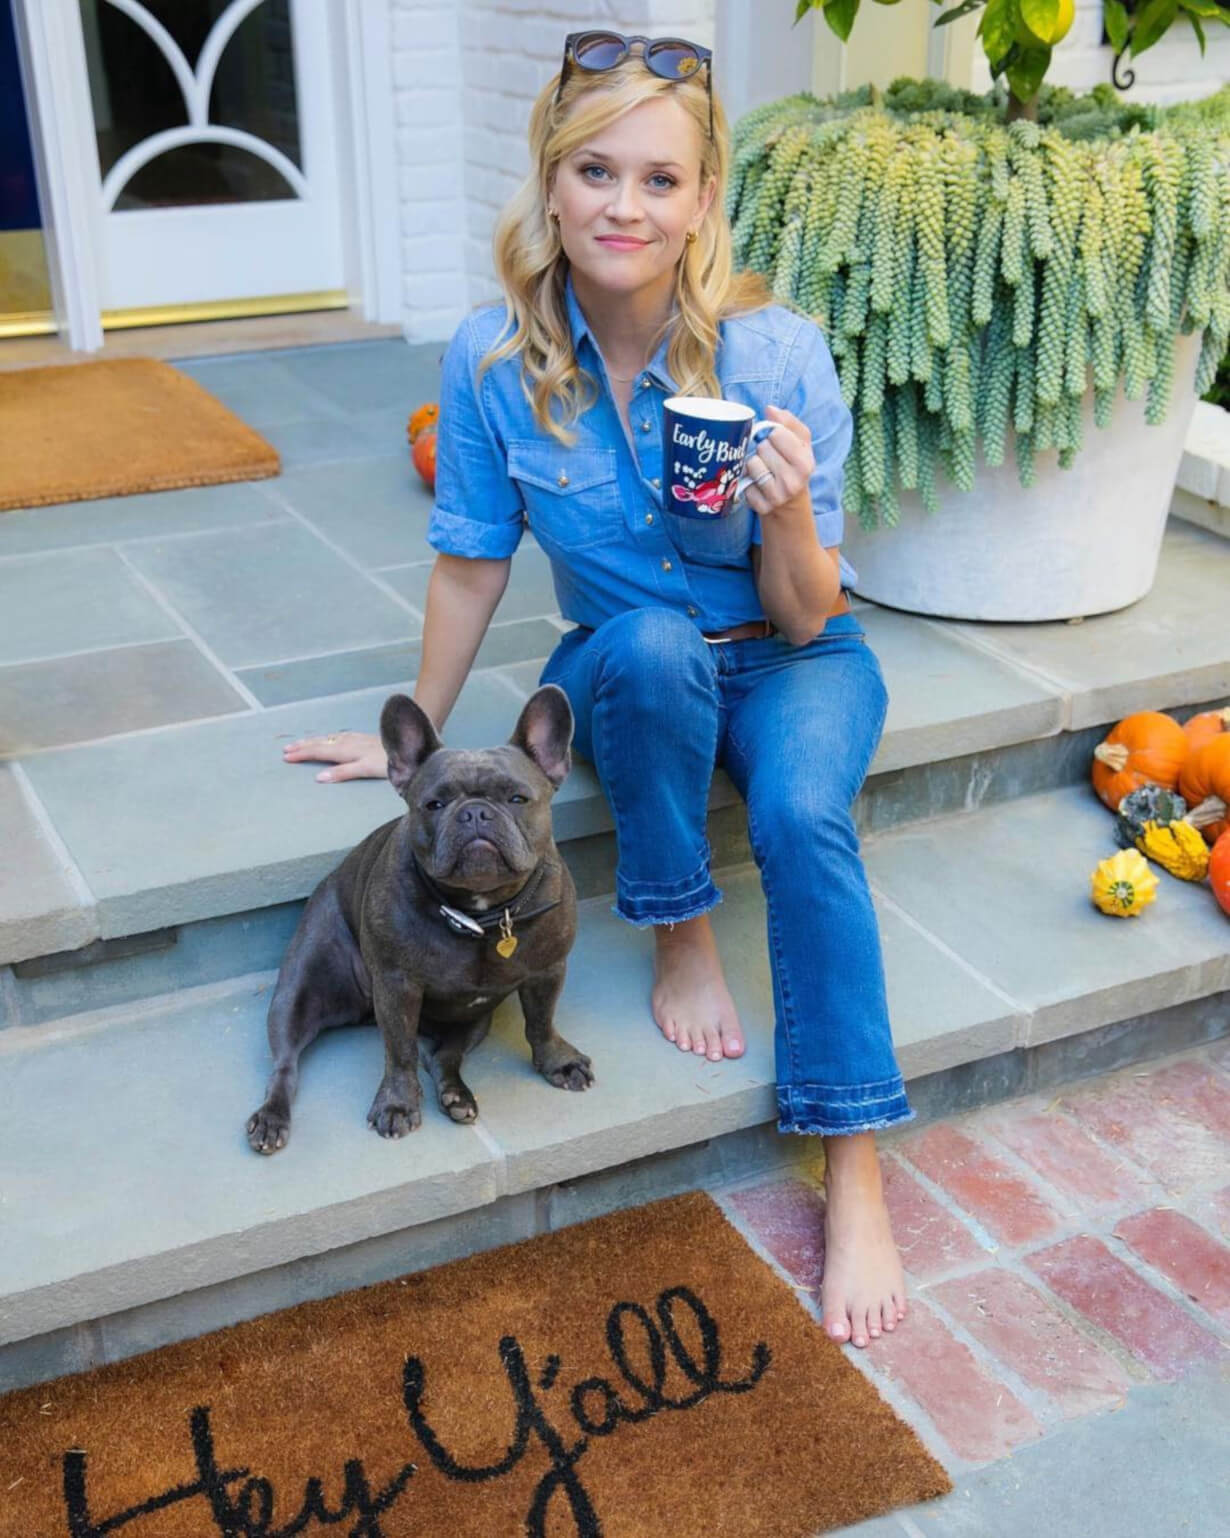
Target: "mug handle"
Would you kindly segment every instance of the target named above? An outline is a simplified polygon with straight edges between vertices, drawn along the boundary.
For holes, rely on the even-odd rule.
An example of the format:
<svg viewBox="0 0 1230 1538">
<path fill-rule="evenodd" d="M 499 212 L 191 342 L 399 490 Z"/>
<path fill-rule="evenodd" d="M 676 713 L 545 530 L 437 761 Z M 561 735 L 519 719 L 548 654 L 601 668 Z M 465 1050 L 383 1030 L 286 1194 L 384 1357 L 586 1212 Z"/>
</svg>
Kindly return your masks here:
<svg viewBox="0 0 1230 1538">
<path fill-rule="evenodd" d="M 748 439 L 747 450 L 748 458 L 760 443 L 769 437 L 773 430 L 782 424 L 765 419 L 757 419 L 753 423 Z M 752 477 L 743 474 L 738 480 L 734 497 L 731 504 L 732 509 L 742 501 L 748 488 L 752 483 Z"/>
</svg>

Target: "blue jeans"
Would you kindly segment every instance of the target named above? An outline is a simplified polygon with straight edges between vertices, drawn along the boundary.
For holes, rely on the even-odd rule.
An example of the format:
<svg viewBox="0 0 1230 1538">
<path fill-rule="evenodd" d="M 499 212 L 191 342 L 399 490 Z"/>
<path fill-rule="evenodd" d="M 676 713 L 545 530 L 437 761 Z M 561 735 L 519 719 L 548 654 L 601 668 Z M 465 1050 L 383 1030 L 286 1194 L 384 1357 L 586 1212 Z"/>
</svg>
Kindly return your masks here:
<svg viewBox="0 0 1230 1538">
<path fill-rule="evenodd" d="M 724 767 L 746 803 L 750 841 L 764 890 L 774 997 L 778 1115 L 781 1131 L 839 1135 L 884 1127 L 913 1118 L 892 1044 L 876 918 L 850 810 L 881 735 L 888 699 L 878 663 L 853 613 L 831 617 L 821 635 L 797 649 L 778 636 L 708 645 L 690 620 L 662 607 L 621 613 L 593 631 L 577 629 L 562 637 L 540 678 L 565 689 L 576 717 L 575 749 L 593 763 L 612 810 L 618 842 L 615 913 L 638 926 L 677 922 L 706 912 L 722 900 L 710 872 L 705 810 L 714 766 Z"/>
</svg>

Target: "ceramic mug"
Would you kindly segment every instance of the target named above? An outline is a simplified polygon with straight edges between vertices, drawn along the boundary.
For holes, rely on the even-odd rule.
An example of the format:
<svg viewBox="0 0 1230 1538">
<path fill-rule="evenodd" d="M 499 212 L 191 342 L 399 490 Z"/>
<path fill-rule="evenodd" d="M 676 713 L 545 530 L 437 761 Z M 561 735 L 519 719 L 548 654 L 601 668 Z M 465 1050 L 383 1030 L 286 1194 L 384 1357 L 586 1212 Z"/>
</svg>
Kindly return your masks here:
<svg viewBox="0 0 1230 1538">
<path fill-rule="evenodd" d="M 728 516 L 752 481 L 741 472 L 749 453 L 780 424 L 755 418 L 753 408 L 716 397 L 676 396 L 665 400 L 663 450 L 668 509 L 680 517 L 706 520 Z"/>
</svg>

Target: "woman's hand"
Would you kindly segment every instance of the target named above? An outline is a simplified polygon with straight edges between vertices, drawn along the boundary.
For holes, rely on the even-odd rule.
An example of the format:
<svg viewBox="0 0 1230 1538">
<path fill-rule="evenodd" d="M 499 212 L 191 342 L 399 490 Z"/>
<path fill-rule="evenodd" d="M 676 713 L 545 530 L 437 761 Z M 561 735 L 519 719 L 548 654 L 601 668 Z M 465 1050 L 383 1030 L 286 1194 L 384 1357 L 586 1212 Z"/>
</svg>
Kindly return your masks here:
<svg viewBox="0 0 1230 1538">
<path fill-rule="evenodd" d="M 752 484 L 745 494 L 748 505 L 762 518 L 790 512 L 803 513 L 810 519 L 812 515 L 809 484 L 815 464 L 810 430 L 806 424 L 784 408 L 769 404 L 765 415 L 779 424 L 771 435 L 762 441 L 744 465 L 744 473 L 762 484 Z"/>
<path fill-rule="evenodd" d="M 387 778 L 387 756 L 379 736 L 352 731 L 345 731 L 327 736 L 302 739 L 283 747 L 284 762 L 322 761 L 336 766 L 316 774 L 316 781 L 335 782 L 361 778 Z"/>
</svg>

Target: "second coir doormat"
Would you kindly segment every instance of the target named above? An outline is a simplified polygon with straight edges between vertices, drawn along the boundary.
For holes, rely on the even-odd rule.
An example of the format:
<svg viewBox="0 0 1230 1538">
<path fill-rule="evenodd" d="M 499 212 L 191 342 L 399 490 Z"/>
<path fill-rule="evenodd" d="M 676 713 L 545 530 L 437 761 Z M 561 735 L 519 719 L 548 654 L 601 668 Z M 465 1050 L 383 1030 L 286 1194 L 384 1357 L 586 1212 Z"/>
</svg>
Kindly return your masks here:
<svg viewBox="0 0 1230 1538">
<path fill-rule="evenodd" d="M 275 448 L 187 375 L 156 359 L 130 358 L 0 372 L 0 510 L 266 477 L 278 474 L 281 464 Z"/>
<path fill-rule="evenodd" d="M 945 1493 L 952 1487 L 943 1469 L 703 1194 L 693 1194 L 614 1215 L 404 1278 L 286 1310 L 137 1358 L 0 1398 L 0 1533 L 9 1538 L 290 1538 L 330 1533 L 377 1538 L 802 1538 Z"/>
</svg>

